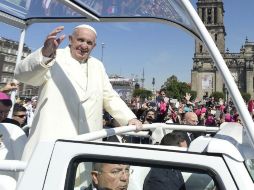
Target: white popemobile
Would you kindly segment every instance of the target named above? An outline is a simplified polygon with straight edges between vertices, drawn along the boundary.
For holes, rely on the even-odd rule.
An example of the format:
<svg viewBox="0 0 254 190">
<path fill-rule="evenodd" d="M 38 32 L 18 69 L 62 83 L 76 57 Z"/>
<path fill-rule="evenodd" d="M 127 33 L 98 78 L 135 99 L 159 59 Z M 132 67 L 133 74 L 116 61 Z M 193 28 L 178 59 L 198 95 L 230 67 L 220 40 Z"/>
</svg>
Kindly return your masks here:
<svg viewBox="0 0 254 190">
<path fill-rule="evenodd" d="M 157 13 L 130 14 L 122 15 L 118 13 L 107 15 L 97 10 L 101 1 L 105 7 L 109 1 L 82 0 L 32 1 L 20 1 L 2 0 L 0 4 L 0 21 L 22 29 L 17 64 L 20 62 L 26 29 L 33 23 L 52 22 L 134 22 L 138 21 L 168 23 L 190 33 L 205 44 L 217 68 L 220 72 L 242 120 L 243 124 L 233 123 L 224 123 L 219 127 L 194 126 L 157 123 L 144 126 L 144 130 L 152 130 L 151 140 L 153 145 L 102 142 L 96 140 L 113 135 L 125 134 L 139 136 L 148 136 L 146 131 L 135 133 L 135 126 L 128 126 L 104 130 L 78 136 L 71 139 L 55 139 L 40 142 L 36 148 L 29 162 L 20 161 L 22 151 L 27 139 L 21 130 L 10 124 L 1 124 L 0 129 L 1 138 L 0 151 L 0 189 L 37 190 L 81 190 L 88 186 L 91 182 L 89 173 L 92 162 L 128 163 L 135 170 L 130 176 L 128 190 L 143 190 L 143 183 L 146 175 L 151 167 L 179 169 L 182 173 L 185 181 L 186 189 L 199 190 L 245 190 L 254 189 L 254 133 L 253 122 L 232 76 L 215 44 L 189 0 L 160 0 L 165 12 Z M 193 141 L 188 148 L 155 145 L 166 134 L 175 129 L 186 131 L 201 131 L 209 135 L 199 137 Z M 55 15 L 51 15 L 49 10 L 52 5 L 56 6 Z M 146 1 L 148 5 L 154 1 Z M 143 0 L 136 0 L 137 4 Z"/>
</svg>

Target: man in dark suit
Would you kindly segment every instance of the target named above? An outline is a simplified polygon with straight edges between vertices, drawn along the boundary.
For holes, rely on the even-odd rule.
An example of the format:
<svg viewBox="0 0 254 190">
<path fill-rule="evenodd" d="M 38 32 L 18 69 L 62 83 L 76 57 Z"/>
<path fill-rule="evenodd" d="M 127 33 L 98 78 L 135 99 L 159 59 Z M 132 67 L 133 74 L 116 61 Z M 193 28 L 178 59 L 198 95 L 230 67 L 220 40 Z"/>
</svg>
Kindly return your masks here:
<svg viewBox="0 0 254 190">
<path fill-rule="evenodd" d="M 181 173 L 181 171 L 175 169 L 169 168 L 151 168 L 150 172 L 148 174 L 145 179 L 143 187 L 143 190 L 153 190 L 157 189 L 160 190 L 186 190 L 185 185 L 183 177 Z M 174 146 L 187 147 L 187 142 L 186 142 L 184 134 L 178 131 L 166 134 L 161 141 L 160 145 L 169 145 Z"/>
</svg>

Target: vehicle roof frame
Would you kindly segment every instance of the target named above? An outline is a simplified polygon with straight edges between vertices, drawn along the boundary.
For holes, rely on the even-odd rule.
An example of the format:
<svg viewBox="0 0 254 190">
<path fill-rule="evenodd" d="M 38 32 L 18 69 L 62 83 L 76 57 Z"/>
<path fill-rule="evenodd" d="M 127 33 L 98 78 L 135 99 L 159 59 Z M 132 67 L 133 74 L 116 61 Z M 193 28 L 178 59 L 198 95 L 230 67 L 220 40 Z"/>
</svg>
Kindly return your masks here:
<svg viewBox="0 0 254 190">
<path fill-rule="evenodd" d="M 72 9 L 73 10 L 74 10 L 78 13 L 84 16 L 89 19 L 91 19 L 95 21 L 100 21 L 100 19 L 96 15 L 89 12 L 82 7 L 77 5 L 77 4 L 69 0 L 56 0 L 60 2 L 61 2 L 66 6 Z"/>
<path fill-rule="evenodd" d="M 8 25 L 13 26 L 17 28 L 22 29 L 26 28 L 27 23 L 26 22 L 25 20 L 19 18 L 3 12 L 1 10 L 0 13 L 0 21 Z"/>
</svg>

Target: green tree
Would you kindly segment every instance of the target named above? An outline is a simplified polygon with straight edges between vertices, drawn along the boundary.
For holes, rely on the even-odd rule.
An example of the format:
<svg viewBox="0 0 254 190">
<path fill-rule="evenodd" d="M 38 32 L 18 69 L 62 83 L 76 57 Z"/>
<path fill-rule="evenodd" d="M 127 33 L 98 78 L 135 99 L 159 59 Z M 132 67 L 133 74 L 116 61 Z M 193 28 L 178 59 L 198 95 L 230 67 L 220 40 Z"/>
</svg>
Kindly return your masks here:
<svg viewBox="0 0 254 190">
<path fill-rule="evenodd" d="M 191 99 L 191 101 L 195 100 L 197 96 L 197 92 L 195 91 L 190 91 L 191 97 L 190 101 Z"/>
<path fill-rule="evenodd" d="M 213 92 L 210 96 L 210 97 L 214 97 L 215 102 L 216 101 L 219 101 L 220 98 L 224 99 L 225 97 L 224 93 L 222 92 Z"/>
<path fill-rule="evenodd" d="M 152 91 L 144 89 L 134 89 L 133 93 L 133 97 L 137 97 L 138 95 L 143 101 L 145 98 L 149 99 L 147 98 L 152 97 Z"/>
<path fill-rule="evenodd" d="M 185 95 L 186 93 L 190 93 L 191 92 L 191 88 L 190 85 L 185 82 L 180 82 L 175 75 L 171 75 L 173 76 L 169 77 L 163 85 L 162 88 L 166 90 L 167 94 L 170 98 L 178 99 L 178 100 L 182 99 Z"/>
<path fill-rule="evenodd" d="M 242 98 L 247 102 L 249 102 L 250 98 L 251 100 L 251 95 L 250 94 L 245 92 L 241 92 Z"/>
</svg>

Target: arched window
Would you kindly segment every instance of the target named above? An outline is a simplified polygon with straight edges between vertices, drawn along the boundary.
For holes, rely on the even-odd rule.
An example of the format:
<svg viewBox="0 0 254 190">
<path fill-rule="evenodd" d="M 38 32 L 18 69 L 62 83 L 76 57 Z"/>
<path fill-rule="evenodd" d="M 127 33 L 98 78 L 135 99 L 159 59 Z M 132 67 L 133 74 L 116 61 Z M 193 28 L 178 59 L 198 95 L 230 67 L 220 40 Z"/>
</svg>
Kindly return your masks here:
<svg viewBox="0 0 254 190">
<path fill-rule="evenodd" d="M 217 11 L 217 7 L 214 7 L 214 24 L 217 24 L 217 16 L 218 12 Z"/>
<path fill-rule="evenodd" d="M 207 18 L 207 23 L 210 24 L 212 23 L 212 10 L 210 7 L 207 12 L 208 13 Z"/>
<path fill-rule="evenodd" d="M 203 46 L 201 44 L 199 47 L 199 51 L 201 54 L 203 50 Z"/>
</svg>

